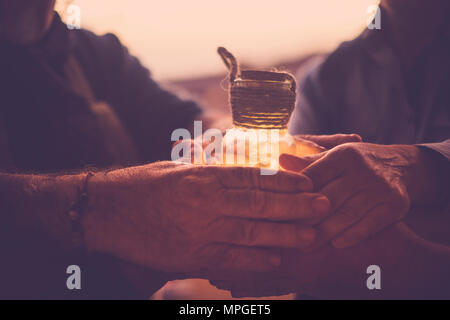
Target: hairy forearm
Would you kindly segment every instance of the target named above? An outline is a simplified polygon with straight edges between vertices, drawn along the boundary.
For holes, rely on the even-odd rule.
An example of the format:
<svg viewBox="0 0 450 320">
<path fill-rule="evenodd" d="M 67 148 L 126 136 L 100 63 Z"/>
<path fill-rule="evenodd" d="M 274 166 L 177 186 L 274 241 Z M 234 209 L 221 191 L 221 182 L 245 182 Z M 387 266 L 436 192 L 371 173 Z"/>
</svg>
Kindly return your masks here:
<svg viewBox="0 0 450 320">
<path fill-rule="evenodd" d="M 89 203 L 98 210 L 86 210 L 79 221 L 84 237 L 83 245 L 88 252 L 112 253 L 112 257 L 93 254 L 73 255 L 75 233 L 72 229 L 72 221 L 69 216 L 69 212 L 74 202 L 78 197 L 78 191 L 84 183 L 88 173 L 83 173 L 72 175 L 52 175 L 0 174 L 0 236 L 2 249 L 7 249 L 5 258 L 10 264 L 10 270 L 21 266 L 16 264 L 25 261 L 34 263 L 34 268 L 46 268 L 45 263 L 62 263 L 66 256 L 76 258 L 67 260 L 73 263 L 80 263 L 87 268 L 105 268 L 105 273 L 111 276 L 120 283 L 124 282 L 125 292 L 109 293 L 119 297 L 130 297 L 134 295 L 140 298 L 147 298 L 168 280 L 167 275 L 118 259 L 116 254 L 98 246 L 94 248 L 91 241 L 87 241 L 85 233 L 91 236 L 92 232 L 102 237 L 102 225 L 98 223 L 97 217 L 100 213 L 107 218 L 108 213 L 113 214 L 110 207 L 102 209 L 101 203 L 112 201 L 108 189 L 101 191 L 102 197 L 98 196 L 98 181 L 105 180 L 107 173 L 100 172 L 95 175 L 95 180 L 93 185 L 88 184 Z M 95 296 L 99 294 L 104 297 L 102 284 L 97 282 L 96 278 L 92 278 L 86 286 L 85 294 Z M 14 271 L 8 275 L 20 289 L 22 285 L 20 275 Z M 0 290 L 0 294 L 10 295 L 10 291 L 3 286 Z M 33 261 L 35 256 L 43 257 L 44 261 Z M 49 262 L 45 261 L 49 256 L 56 260 Z M 14 260 L 10 255 L 23 258 Z M 120 238 L 122 234 L 115 234 L 114 237 Z M 121 190 L 115 190 L 115 195 L 119 194 Z M 90 222 L 88 231 L 86 221 Z M 5 267 L 3 263 L 1 268 L 3 272 Z M 63 268 L 58 272 L 64 272 Z"/>
<path fill-rule="evenodd" d="M 25 239 L 28 235 L 32 238 L 37 237 L 49 238 L 56 241 L 63 247 L 70 246 L 72 237 L 71 222 L 69 215 L 70 207 L 77 197 L 77 191 L 81 186 L 86 174 L 68 175 L 56 175 L 52 176 L 44 175 L 33 175 L 11 174 L 2 173 L 0 176 L 0 206 L 3 224 L 3 233 L 19 233 Z M 30 239 L 31 242 L 37 239 Z"/>
</svg>

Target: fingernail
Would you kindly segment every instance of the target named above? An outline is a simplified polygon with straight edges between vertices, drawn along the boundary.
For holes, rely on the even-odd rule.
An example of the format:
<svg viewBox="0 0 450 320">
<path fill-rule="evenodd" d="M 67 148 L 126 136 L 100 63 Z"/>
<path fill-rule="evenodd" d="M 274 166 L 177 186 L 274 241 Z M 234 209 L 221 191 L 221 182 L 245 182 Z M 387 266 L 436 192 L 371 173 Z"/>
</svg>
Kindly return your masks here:
<svg viewBox="0 0 450 320">
<path fill-rule="evenodd" d="M 274 267 L 279 267 L 281 263 L 281 258 L 277 255 L 271 255 L 269 259 L 270 264 Z"/>
<path fill-rule="evenodd" d="M 327 213 L 330 209 L 330 204 L 328 199 L 324 196 L 319 196 L 313 200 L 313 208 L 315 212 L 315 213 L 320 214 Z"/>
</svg>

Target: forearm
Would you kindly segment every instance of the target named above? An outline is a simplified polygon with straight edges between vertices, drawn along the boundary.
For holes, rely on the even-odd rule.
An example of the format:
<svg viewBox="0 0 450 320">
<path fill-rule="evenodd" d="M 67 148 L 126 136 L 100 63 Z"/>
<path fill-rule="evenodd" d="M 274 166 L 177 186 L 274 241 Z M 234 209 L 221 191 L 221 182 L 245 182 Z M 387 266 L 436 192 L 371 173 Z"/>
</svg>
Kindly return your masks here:
<svg viewBox="0 0 450 320">
<path fill-rule="evenodd" d="M 79 221 L 84 237 L 82 246 L 86 249 L 85 254 L 79 255 L 72 241 L 76 235 L 72 229 L 72 221 L 69 215 L 70 209 L 79 196 L 78 191 L 84 184 L 87 174 L 45 176 L 41 175 L 9 174 L 0 174 L 0 209 L 1 219 L 0 230 L 1 245 L 8 265 L 2 264 L 0 269 L 9 271 L 11 286 L 3 286 L 0 290 L 0 295 L 10 296 L 13 285 L 23 291 L 27 284 L 15 270 L 23 263 L 33 263 L 35 270 L 44 269 L 49 282 L 61 278 L 54 273 L 63 274 L 68 264 L 80 264 L 92 274 L 102 269 L 102 274 L 88 280 L 88 284 L 81 297 L 132 297 L 147 298 L 167 281 L 169 276 L 158 271 L 134 265 L 133 261 L 120 260 L 116 253 L 98 245 L 104 241 L 98 241 L 95 245 L 91 240 L 94 233 L 97 239 L 107 236 L 119 239 L 128 237 L 121 234 L 120 225 L 116 229 L 117 233 L 112 235 L 108 230 L 103 228 L 104 222 L 98 220 L 99 214 L 105 219 L 114 220 L 120 208 L 115 208 L 111 200 L 120 196 L 121 190 L 113 187 L 104 188 L 109 182 L 106 173 L 98 172 L 93 178 L 94 185 L 88 184 L 88 192 L 90 207 L 96 210 L 86 210 Z M 117 292 L 109 292 L 103 287 L 106 278 L 117 283 L 116 287 L 121 289 Z M 111 171 L 113 176 L 127 169 Z M 36 297 L 46 294 L 44 287 Z M 104 203 L 111 203 L 107 207 L 101 208 Z M 127 250 L 133 250 L 133 243 Z M 52 257 L 52 261 L 47 261 L 48 257 Z M 134 214 L 130 209 L 129 216 Z M 49 264 L 53 267 L 47 270 Z M 89 236 L 87 240 L 85 233 Z"/>
<path fill-rule="evenodd" d="M 0 174 L 0 206 L 2 217 L 3 233 L 6 234 L 13 232 L 25 236 L 48 238 L 55 240 L 63 247 L 70 247 L 72 239 L 72 227 L 69 212 L 72 204 L 77 199 L 78 189 L 82 184 L 86 174 L 49 176 L 41 175 L 3 174 Z M 36 241 L 36 239 L 30 239 L 30 241 Z"/>
</svg>

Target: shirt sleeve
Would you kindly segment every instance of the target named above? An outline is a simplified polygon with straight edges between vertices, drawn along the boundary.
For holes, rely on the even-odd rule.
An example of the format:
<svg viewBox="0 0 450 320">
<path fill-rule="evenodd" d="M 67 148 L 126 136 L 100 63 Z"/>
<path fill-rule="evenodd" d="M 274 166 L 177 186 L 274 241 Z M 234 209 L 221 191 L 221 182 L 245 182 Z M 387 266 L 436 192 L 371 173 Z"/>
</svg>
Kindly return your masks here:
<svg viewBox="0 0 450 320">
<path fill-rule="evenodd" d="M 450 209 L 450 151 L 450 139 L 440 142 L 434 143 L 418 144 L 417 146 L 427 149 L 442 155 L 443 157 L 439 162 L 435 162 L 433 165 L 439 181 L 439 186 L 440 194 L 438 203 L 444 207 Z"/>
<path fill-rule="evenodd" d="M 354 130 L 360 126 L 348 125 L 359 120 L 350 107 L 349 100 L 353 95 L 360 96 L 364 89 L 365 80 L 362 76 L 361 69 L 366 56 L 358 38 L 352 41 L 343 43 L 335 50 L 326 56 L 317 56 L 306 62 L 297 73 L 297 77 L 299 85 L 297 103 L 290 122 L 289 130 L 291 134 L 313 134 L 362 133 Z"/>
<path fill-rule="evenodd" d="M 289 132 L 292 134 L 322 134 L 326 133 L 327 121 L 327 114 L 326 110 L 330 108 L 329 102 L 325 101 L 325 95 L 321 87 L 318 77 L 318 70 L 312 70 L 299 82 L 298 89 L 298 95 L 296 105 L 289 124 Z M 304 75 L 299 72 L 301 78 Z"/>
<path fill-rule="evenodd" d="M 446 159 L 450 161 L 450 139 L 448 139 L 442 142 L 432 143 L 421 144 L 417 145 L 420 146 L 431 149 L 439 153 L 445 157 Z"/>
<path fill-rule="evenodd" d="M 169 160 L 172 143 L 171 138 L 172 131 L 179 128 L 191 128 L 194 120 L 201 114 L 201 109 L 198 104 L 193 101 L 183 99 L 163 87 L 152 78 L 149 70 L 143 66 L 137 58 L 130 54 L 128 50 L 115 35 L 109 34 L 100 37 L 89 33 L 82 34 L 89 41 L 87 46 L 83 42 L 79 47 L 83 48 L 90 47 L 94 57 L 83 51 L 80 60 L 85 62 L 86 70 L 89 79 L 93 79 L 92 86 L 98 98 L 103 99 L 110 104 L 123 122 L 136 144 L 138 150 L 144 161 Z M 95 60 L 95 66 L 91 62 Z"/>
<path fill-rule="evenodd" d="M 341 84 L 342 80 L 335 79 L 334 75 L 339 75 L 343 73 L 337 68 L 341 64 L 336 63 L 338 58 L 336 53 L 332 53 L 330 56 L 314 58 L 304 66 L 300 68 L 297 73 L 298 84 L 298 96 L 296 106 L 291 118 L 289 125 L 289 132 L 292 134 L 332 134 L 338 132 L 337 123 L 339 119 L 338 104 L 339 91 L 337 84 Z"/>
</svg>

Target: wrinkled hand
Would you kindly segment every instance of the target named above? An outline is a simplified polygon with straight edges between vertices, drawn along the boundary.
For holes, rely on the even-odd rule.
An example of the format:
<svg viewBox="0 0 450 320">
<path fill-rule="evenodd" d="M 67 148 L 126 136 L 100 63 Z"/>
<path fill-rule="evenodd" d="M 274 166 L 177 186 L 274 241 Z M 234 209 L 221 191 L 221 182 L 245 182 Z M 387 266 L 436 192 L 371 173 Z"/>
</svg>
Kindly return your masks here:
<svg viewBox="0 0 450 320">
<path fill-rule="evenodd" d="M 423 258 L 419 252 L 428 245 L 401 222 L 392 224 L 408 212 L 409 203 L 424 204 L 436 203 L 436 196 L 440 192 L 436 189 L 435 172 L 445 176 L 445 167 L 448 171 L 448 162 L 433 151 L 421 149 L 414 146 L 380 146 L 361 143 L 351 143 L 340 145 L 334 148 L 333 137 L 319 136 L 310 136 L 312 141 L 332 149 L 321 154 L 302 158 L 283 155 L 279 161 L 285 168 L 301 172 L 311 177 L 316 189 L 329 197 L 334 211 L 318 225 L 317 243 L 308 250 L 285 250 L 281 268 L 272 273 L 238 274 L 232 283 L 219 276 L 210 281 L 220 288 L 230 290 L 235 297 L 281 295 L 297 291 L 320 298 L 409 297 L 428 296 L 441 292 L 422 289 L 430 287 L 429 278 L 424 277 L 425 274 L 433 279 L 434 286 L 441 281 L 439 276 L 433 278 L 433 270 L 444 265 L 431 264 L 426 268 L 431 268 L 428 273 L 418 262 L 427 263 L 428 258 Z M 378 293 L 367 290 L 365 269 L 372 264 L 380 265 L 383 271 L 383 290 Z M 410 287 L 411 279 L 415 279 L 414 288 Z M 365 241 L 360 241 L 375 233 L 378 233 Z M 428 248 L 422 256 L 429 257 Z M 368 210 L 367 204 L 373 206 L 373 210 Z M 417 281 L 418 273 L 423 281 Z M 333 243 L 327 242 L 335 236 Z"/>
<path fill-rule="evenodd" d="M 84 221 L 86 241 L 88 248 L 111 254 L 122 259 L 156 269 L 192 275 L 206 275 L 212 271 L 225 270 L 238 272 L 246 270 L 263 271 L 274 269 L 279 265 L 280 259 L 277 253 L 268 251 L 267 248 L 302 248 L 311 244 L 315 236 L 314 229 L 294 223 L 304 217 L 314 216 L 318 221 L 328 215 L 329 201 L 321 195 L 312 193 L 312 182 L 304 175 L 280 171 L 275 176 L 262 176 L 258 168 L 200 166 L 162 162 L 145 166 L 123 169 L 95 175 L 89 182 L 90 206 Z"/>
<path fill-rule="evenodd" d="M 351 246 L 373 235 L 393 223 L 403 218 L 409 210 L 411 201 L 411 177 L 418 166 L 419 154 L 418 148 L 413 146 L 386 146 L 363 143 L 349 143 L 341 145 L 321 154 L 303 158 L 299 158 L 286 155 L 280 156 L 280 164 L 286 169 L 301 172 L 311 178 L 316 190 L 326 195 L 330 200 L 332 207 L 332 214 L 317 226 L 318 236 L 316 246 L 332 240 L 332 245 L 338 248 L 343 248 Z"/>
<path fill-rule="evenodd" d="M 266 296 L 287 294 L 293 291 L 293 283 L 291 278 L 280 278 L 273 275 L 264 279 L 264 284 L 260 283 L 259 280 L 249 284 L 249 281 L 242 281 L 238 279 L 239 275 L 230 276 L 231 280 L 234 276 L 234 281 L 217 281 L 217 277 L 210 282 L 214 285 L 220 283 L 220 287 L 236 293 L 243 292 L 245 284 L 248 286 L 244 289 L 246 294 L 240 294 L 240 296 Z M 301 154 L 308 153 L 315 153 L 318 151 L 326 151 L 326 149 L 331 148 L 340 144 L 352 142 L 360 142 L 361 138 L 357 135 L 339 134 L 334 135 L 325 135 L 321 136 L 307 135 L 301 135 L 295 136 L 297 148 Z M 314 221 L 309 217 L 303 217 L 302 223 L 309 225 Z M 247 280 L 258 279 L 256 275 L 246 277 Z M 305 249 L 306 245 L 301 247 Z M 279 237 L 283 237 L 281 233 Z M 223 278 L 224 274 L 221 275 Z"/>
</svg>

